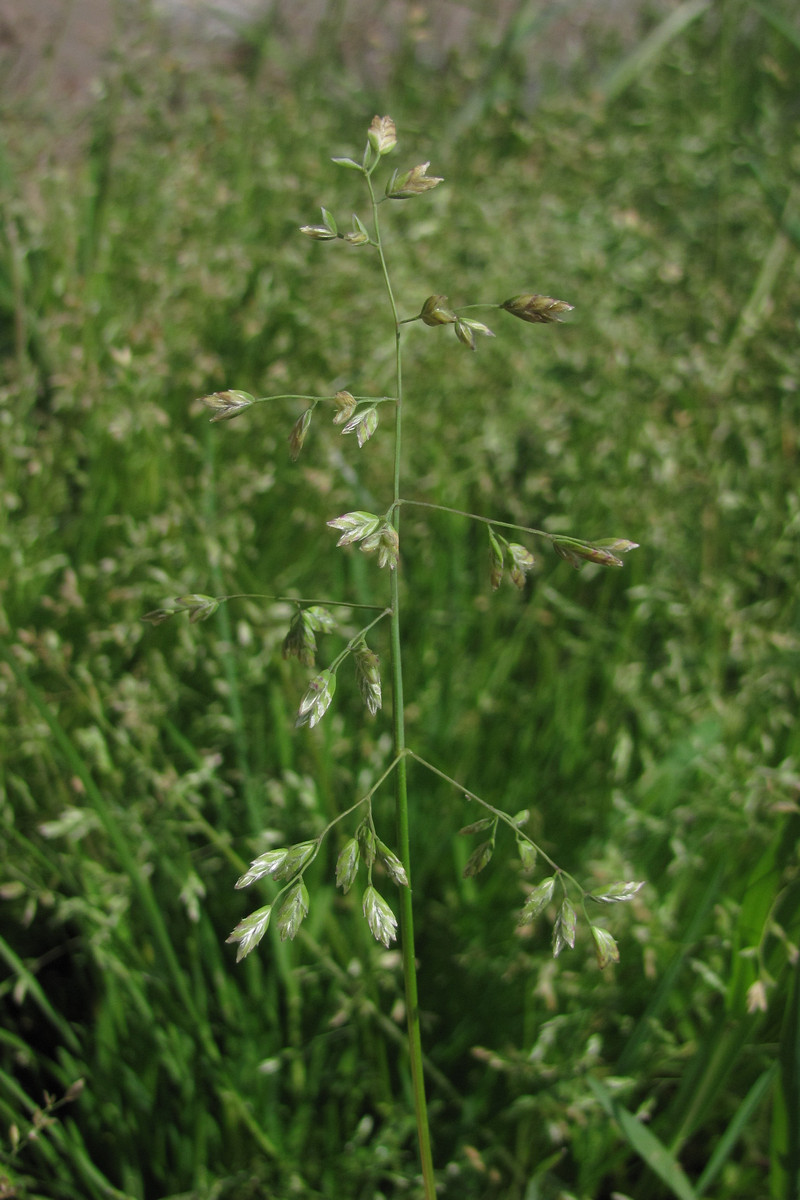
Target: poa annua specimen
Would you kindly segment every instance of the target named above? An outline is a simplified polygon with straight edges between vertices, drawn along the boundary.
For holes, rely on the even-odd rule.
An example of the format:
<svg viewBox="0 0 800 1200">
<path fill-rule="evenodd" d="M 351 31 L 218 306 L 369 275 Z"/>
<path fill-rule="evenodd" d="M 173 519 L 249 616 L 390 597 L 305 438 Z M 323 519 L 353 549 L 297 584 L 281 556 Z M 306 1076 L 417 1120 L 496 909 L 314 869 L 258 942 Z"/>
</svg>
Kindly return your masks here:
<svg viewBox="0 0 800 1200">
<path fill-rule="evenodd" d="M 534 881 L 537 866 L 544 863 L 543 877 L 534 883 L 519 915 L 521 924 L 553 912 L 552 939 L 553 955 L 574 946 L 579 910 L 587 921 L 600 967 L 618 960 L 618 946 L 610 933 L 591 919 L 592 905 L 607 905 L 630 899 L 643 885 L 625 880 L 598 894 L 588 893 L 527 836 L 527 812 L 510 815 L 474 793 L 407 745 L 404 715 L 401 603 L 401 510 L 409 505 L 454 513 L 458 510 L 407 498 L 402 477 L 403 417 L 415 399 L 404 390 L 403 341 L 407 326 L 418 322 L 438 333 L 437 327 L 450 326 L 461 345 L 474 351 L 481 337 L 495 337 L 493 331 L 473 314 L 477 311 L 513 317 L 534 325 L 550 325 L 573 307 L 569 303 L 534 293 L 517 294 L 500 302 L 451 307 L 445 294 L 416 300 L 416 316 L 400 316 L 381 224 L 386 205 L 402 201 L 419 202 L 444 180 L 428 174 L 429 162 L 392 171 L 379 194 L 377 178 L 397 143 L 394 120 L 376 116 L 371 122 L 362 159 L 337 158 L 332 161 L 359 176 L 369 201 L 365 218 L 353 215 L 351 228 L 341 232 L 335 217 L 323 206 L 321 223 L 301 227 L 305 237 L 373 256 L 387 297 L 387 324 L 394 341 L 393 395 L 369 396 L 342 390 L 326 396 L 256 396 L 235 389 L 203 397 L 215 423 L 231 419 L 258 404 L 301 399 L 309 403 L 289 433 L 289 451 L 294 461 L 300 455 L 315 415 L 327 408 L 343 435 L 354 435 L 359 449 L 366 448 L 381 424 L 391 424 L 394 442 L 393 477 L 384 512 L 350 511 L 332 516 L 327 524 L 339 534 L 337 546 L 358 545 L 384 574 L 384 599 L 336 657 L 311 678 L 298 709 L 297 726 L 315 727 L 333 703 L 340 670 L 350 659 L 365 706 L 373 716 L 383 707 L 383 681 L 380 659 L 367 641 L 378 624 L 389 624 L 390 660 L 386 676 L 391 694 L 393 756 L 368 792 L 344 810 L 314 839 L 267 851 L 254 860 L 235 885 L 241 889 L 266 878 L 281 886 L 272 902 L 255 910 L 239 923 L 227 940 L 238 944 L 237 961 L 254 950 L 273 921 L 282 939 L 293 939 L 310 907 L 305 877 L 331 829 L 342 821 L 350 834 L 337 857 L 336 884 L 346 893 L 360 884 L 362 912 L 374 937 L 387 948 L 397 938 L 399 913 L 409 1054 L 425 1199 L 435 1198 L 434 1169 L 426 1105 L 414 945 L 412 869 L 409 852 L 410 813 L 407 774 L 409 759 L 479 805 L 484 815 L 459 832 L 480 839 L 466 864 L 465 875 L 478 875 L 491 861 L 498 832 L 504 826 L 515 840 L 522 864 Z M 543 539 L 575 569 L 587 561 L 610 567 L 623 567 L 621 556 L 637 545 L 623 537 L 592 541 L 517 526 L 482 515 L 460 513 L 486 526 L 491 584 L 496 590 L 505 576 L 521 591 L 535 560 L 529 548 L 512 536 Z M 325 603 L 299 600 L 283 644 L 283 653 L 314 669 L 317 634 L 336 632 L 335 609 L 346 606 L 350 612 L 364 608 L 339 599 Z M 182 596 L 144 618 L 157 623 L 185 611 L 192 623 L 208 619 L 222 602 L 237 598 L 195 594 Z M 394 787 L 396 825 L 393 847 L 381 838 L 373 816 L 373 797 L 390 779 Z M 379 891 L 372 875 L 376 862 L 396 890 L 393 904 Z"/>
</svg>

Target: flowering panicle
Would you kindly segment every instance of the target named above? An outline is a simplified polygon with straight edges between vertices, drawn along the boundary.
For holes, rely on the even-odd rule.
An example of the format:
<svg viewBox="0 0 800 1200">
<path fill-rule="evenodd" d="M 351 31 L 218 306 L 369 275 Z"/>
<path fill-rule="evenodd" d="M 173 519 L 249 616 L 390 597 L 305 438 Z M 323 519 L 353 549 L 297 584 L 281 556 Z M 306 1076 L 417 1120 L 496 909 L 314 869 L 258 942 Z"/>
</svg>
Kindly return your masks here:
<svg viewBox="0 0 800 1200">
<path fill-rule="evenodd" d="M 306 725 L 311 729 L 320 721 L 331 704 L 336 686 L 336 676 L 329 670 L 322 670 L 309 684 L 306 692 L 300 704 L 296 721 L 297 728 Z"/>
<path fill-rule="evenodd" d="M 534 323 L 552 323 L 560 320 L 563 313 L 573 310 L 573 306 L 563 301 L 554 299 L 538 294 L 520 294 L 501 303 L 500 307 L 511 314 L 527 322 Z"/>
<path fill-rule="evenodd" d="M 458 340 L 472 350 L 476 350 L 475 334 L 481 334 L 492 338 L 496 335 L 484 324 L 472 319 L 458 317 L 455 323 L 455 333 Z"/>
<path fill-rule="evenodd" d="M 314 412 L 320 403 L 333 403 L 333 424 L 363 447 L 376 435 L 383 402 L 394 401 L 397 416 L 393 501 L 385 512 L 350 510 L 326 522 L 339 533 L 337 547 L 359 546 L 364 553 L 375 554 L 378 567 L 396 570 L 399 560 L 398 510 L 410 502 L 399 495 L 401 377 L 399 336 L 395 347 L 397 396 L 356 396 L 347 388 L 322 396 L 275 396 L 272 400 L 304 400 L 310 405 L 295 419 L 288 435 L 290 457 L 297 461 L 308 438 Z M 316 670 L 317 636 L 336 630 L 329 609 L 310 600 L 298 601 L 282 646 L 283 656 L 315 671 L 299 703 L 296 726 L 314 728 L 330 708 L 336 689 L 338 667 L 352 654 L 359 694 L 372 717 L 382 708 L 381 659 L 365 640 L 371 629 L 386 615 L 392 618 L 392 647 L 398 638 L 396 588 L 392 587 L 392 604 L 353 636 L 327 669 Z M 377 249 L 395 321 L 397 309 L 385 262 L 378 210 L 383 201 L 404 201 L 424 195 L 444 183 L 442 178 L 428 174 L 430 162 L 386 172 L 382 198 L 375 186 L 375 172 L 397 146 L 397 130 L 392 117 L 375 115 L 370 123 L 362 158 L 336 158 L 333 162 L 360 175 L 368 190 L 372 216 L 364 220 L 354 212 L 348 229 L 323 205 L 319 221 L 299 227 L 309 240 Z M 500 824 L 509 827 L 515 839 L 523 883 L 543 857 L 553 872 L 529 890 L 519 919 L 523 925 L 549 913 L 554 956 L 575 945 L 578 916 L 568 893 L 578 886 L 538 848 L 523 829 L 529 817 L 527 808 L 513 817 L 467 793 L 484 806 L 484 817 L 466 826 L 461 833 L 482 835 L 466 860 L 463 875 L 472 879 L 491 865 Z M 261 942 L 272 920 L 281 939 L 294 938 L 310 908 L 304 873 L 317 856 L 323 840 L 340 818 L 335 818 L 317 838 L 267 850 L 253 860 L 235 884 L 239 890 L 266 880 L 277 893 L 272 901 L 240 922 L 227 940 L 238 944 L 237 962 Z M 367 804 L 358 826 L 339 851 L 335 871 L 337 887 L 348 893 L 363 868 L 367 878 L 361 908 L 373 937 L 387 948 L 396 940 L 398 920 L 372 880 L 382 875 L 399 887 L 410 887 L 407 865 L 377 835 L 372 816 L 372 793 L 403 760 L 402 738 L 396 737 L 396 757 L 371 790 L 343 813 Z M 637 546 L 625 538 L 586 540 L 478 517 L 488 529 L 490 583 L 495 590 L 506 576 L 521 591 L 536 564 L 530 549 L 498 532 L 514 529 L 550 540 L 557 554 L 578 569 L 588 562 L 601 566 L 622 567 L 622 556 Z M 474 351 L 481 338 L 495 338 L 494 331 L 471 314 L 484 309 L 505 312 L 531 325 L 557 324 L 574 307 L 565 301 L 537 293 L 519 293 L 503 301 L 451 307 L 447 295 L 436 293 L 425 297 L 418 314 L 398 322 L 403 326 L 417 321 L 429 328 L 451 326 L 458 343 Z M 209 619 L 224 599 L 198 593 L 181 596 L 143 618 L 156 624 L 184 611 L 192 623 Z M 202 397 L 214 423 L 234 418 L 258 401 L 248 392 L 225 390 Z M 589 901 L 604 906 L 633 899 L 643 884 L 627 880 L 591 894 L 579 888 L 583 913 Z M 588 921 L 599 967 L 614 964 L 620 956 L 615 940 L 603 927 Z M 399 686 L 395 685 L 395 721 L 404 722 Z M 443 779 L 449 778 L 436 768 L 430 768 Z M 444 508 L 416 501 L 421 507 Z M 402 786 L 399 804 L 406 804 Z"/>
<path fill-rule="evenodd" d="M 332 631 L 335 627 L 335 620 L 323 606 L 313 605 L 297 612 L 293 618 L 282 646 L 283 658 L 296 657 L 305 667 L 312 667 L 315 661 L 317 633 Z"/>
<path fill-rule="evenodd" d="M 375 405 L 371 404 L 364 407 L 348 420 L 343 426 L 342 434 L 356 433 L 359 448 L 363 447 L 376 431 L 378 424 L 378 413 Z"/>
<path fill-rule="evenodd" d="M 490 577 L 493 590 L 499 587 L 503 577 L 506 563 L 508 563 L 510 577 L 513 584 L 520 590 L 524 588 L 527 574 L 535 565 L 534 555 L 522 544 L 509 542 L 490 527 L 488 528 L 490 547 Z"/>
<path fill-rule="evenodd" d="M 226 390 L 201 397 L 201 403 L 214 411 L 214 415 L 210 418 L 211 422 L 217 422 L 231 419 L 239 415 L 255 402 L 255 398 L 247 392 L 232 390 Z"/>
<path fill-rule="evenodd" d="M 365 890 L 362 905 L 364 914 L 371 932 L 375 938 L 388 948 L 396 938 L 397 920 L 388 904 L 371 884 Z"/>
<path fill-rule="evenodd" d="M 334 397 L 334 403 L 336 408 L 336 412 L 333 418 L 334 424 L 341 425 L 345 424 L 350 421 L 357 407 L 357 403 L 354 396 L 348 390 L 339 390 Z"/>
<path fill-rule="evenodd" d="M 385 198 L 399 200 L 407 199 L 431 190 L 444 181 L 439 177 L 429 177 L 426 172 L 431 163 L 427 162 L 417 166 L 402 174 L 396 170 L 387 183 L 385 191 Z"/>
<path fill-rule="evenodd" d="M 427 298 L 418 316 L 427 326 L 436 326 L 442 324 L 454 324 L 458 319 L 455 313 L 447 305 L 448 297 L 444 295 L 432 295 Z"/>
<path fill-rule="evenodd" d="M 395 121 L 389 116 L 380 117 L 376 115 L 372 120 L 367 134 L 368 142 L 373 151 L 380 156 L 384 156 L 388 154 L 395 148 L 397 141 Z"/>
<path fill-rule="evenodd" d="M 314 409 L 313 406 L 304 411 L 293 426 L 289 436 L 290 456 L 293 461 L 297 461 L 307 436 L 309 430 Z"/>
<path fill-rule="evenodd" d="M 395 568 L 399 559 L 399 539 L 396 531 L 387 517 L 382 518 L 370 513 L 357 511 L 344 514 L 327 522 L 328 526 L 343 531 L 336 545 L 342 546 L 361 541 L 361 548 L 365 553 L 378 552 L 377 558 L 379 567 Z"/>
<path fill-rule="evenodd" d="M 552 537 L 552 542 L 556 553 L 576 569 L 580 569 L 586 560 L 602 566 L 623 567 L 623 561 L 617 555 L 638 548 L 638 544 L 627 539 L 617 538 L 589 542 L 562 536 Z"/>
<path fill-rule="evenodd" d="M 180 612 L 187 612 L 191 623 L 195 624 L 209 619 L 218 609 L 224 598 L 218 598 L 203 594 L 195 593 L 177 597 L 173 600 L 172 604 L 145 614 L 141 619 L 155 626 L 160 624 Z"/>
<path fill-rule="evenodd" d="M 324 206 L 321 210 L 323 219 L 321 224 L 309 225 L 300 227 L 300 231 L 314 240 L 327 241 L 339 238 L 338 227 L 334 217 Z"/>
<path fill-rule="evenodd" d="M 382 706 L 382 694 L 378 655 L 369 648 L 365 642 L 361 642 L 353 649 L 357 680 L 362 697 L 369 712 L 374 716 Z"/>
</svg>

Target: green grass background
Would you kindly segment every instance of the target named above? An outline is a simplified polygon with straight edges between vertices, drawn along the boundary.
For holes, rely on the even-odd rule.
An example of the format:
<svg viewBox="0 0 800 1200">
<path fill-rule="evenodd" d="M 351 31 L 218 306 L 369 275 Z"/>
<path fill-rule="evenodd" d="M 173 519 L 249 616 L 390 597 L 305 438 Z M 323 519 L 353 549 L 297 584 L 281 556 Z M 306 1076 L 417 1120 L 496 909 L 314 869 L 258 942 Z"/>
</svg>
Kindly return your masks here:
<svg viewBox="0 0 800 1200">
<path fill-rule="evenodd" d="M 329 517 L 389 502 L 391 447 L 387 426 L 361 451 L 318 416 L 299 463 L 289 462 L 286 437 L 303 405 L 260 406 L 229 425 L 210 426 L 193 397 L 228 386 L 258 393 L 390 389 L 393 336 L 372 254 L 298 236 L 323 203 L 345 225 L 364 206 L 357 179 L 329 157 L 360 152 L 372 113 L 391 113 L 399 128 L 397 164 L 427 161 L 447 183 L 421 200 L 384 208 L 387 253 L 404 316 L 441 291 L 455 304 L 495 301 L 531 288 L 575 304 L 568 324 L 538 329 L 500 315 L 473 356 L 445 330 L 411 326 L 405 341 L 405 495 L 552 531 L 641 542 L 620 572 L 573 571 L 541 545 L 526 593 L 489 590 L 485 530 L 458 517 L 407 509 L 402 522 L 408 744 L 509 813 L 529 807 L 533 835 L 588 888 L 631 877 L 648 881 L 635 901 L 608 914 L 623 960 L 601 974 L 582 928 L 575 950 L 552 962 L 547 920 L 520 932 L 515 921 L 528 884 L 506 842 L 477 880 L 461 878 L 473 842 L 456 831 L 478 815 L 455 791 L 412 768 L 413 865 L 431 1114 L 443 1197 L 524 1199 L 800 1196 L 797 841 L 800 786 L 798 569 L 800 36 L 792 4 L 731 1 L 642 9 L 632 30 L 590 25 L 579 61 L 548 67 L 548 25 L 539 6 L 519 3 L 500 40 L 488 19 L 441 63 L 420 53 L 419 12 L 377 85 L 343 63 L 344 15 L 336 4 L 301 52 L 285 45 L 277 18 L 257 26 L 235 65 L 204 69 L 182 59 L 142 15 L 122 32 L 99 98 L 81 117 L 4 100 L 0 168 L 0 463 L 0 823 L 0 1112 L 3 1195 L 78 1200 L 416 1196 L 416 1147 L 403 1051 L 399 957 L 372 942 L 355 897 L 335 893 L 335 835 L 308 875 L 312 910 L 295 944 L 269 939 L 240 966 L 223 939 L 254 903 L 232 887 L 244 864 L 266 847 L 313 836 L 375 780 L 391 755 L 387 716 L 369 720 L 344 669 L 332 710 L 314 732 L 292 728 L 309 672 L 279 656 L 290 608 L 251 600 L 223 606 L 208 624 L 143 625 L 141 614 L 184 592 L 261 592 L 383 603 L 383 580 L 366 556 L 334 549 Z M 391 796 L 378 795 L 378 828 L 391 841 Z M 768 1007 L 750 1012 L 749 989 L 761 978 Z M 85 1090 L 43 1117 L 79 1077 Z M 320 647 L 323 666 L 343 645 L 331 636 Z"/>
</svg>

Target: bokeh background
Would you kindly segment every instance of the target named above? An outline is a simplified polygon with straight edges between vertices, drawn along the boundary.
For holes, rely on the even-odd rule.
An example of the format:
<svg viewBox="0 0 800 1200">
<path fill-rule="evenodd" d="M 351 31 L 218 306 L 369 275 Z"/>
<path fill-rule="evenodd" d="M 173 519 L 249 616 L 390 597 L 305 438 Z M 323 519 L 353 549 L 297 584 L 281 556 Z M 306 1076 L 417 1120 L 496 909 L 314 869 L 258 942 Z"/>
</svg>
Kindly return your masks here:
<svg viewBox="0 0 800 1200">
<path fill-rule="evenodd" d="M 239 966 L 225 936 L 255 903 L 232 886 L 247 862 L 266 848 L 312 837 L 370 786 L 391 758 L 389 714 L 369 718 L 345 669 L 331 711 L 315 731 L 293 729 L 310 671 L 280 655 L 292 606 L 265 598 L 229 602 L 206 623 L 143 624 L 142 615 L 183 593 L 250 593 L 383 603 L 384 579 L 364 554 L 336 550 L 326 519 L 391 496 L 388 424 L 361 450 L 316 416 L 299 462 L 291 463 L 286 439 L 304 404 L 287 400 L 215 426 L 195 398 L 228 386 L 258 394 L 382 393 L 391 384 L 393 331 L 370 253 L 300 237 L 324 204 L 345 226 L 364 206 L 358 178 L 329 159 L 361 153 L 372 115 L 392 114 L 400 141 L 392 166 L 429 161 L 446 184 L 416 201 L 385 207 L 386 250 L 404 314 L 435 292 L 466 305 L 536 290 L 576 306 L 563 325 L 539 328 L 501 317 L 473 355 L 444 330 L 411 326 L 405 342 L 405 495 L 549 531 L 638 541 L 622 571 L 573 570 L 539 541 L 527 590 L 490 589 L 485 528 L 453 515 L 406 510 L 402 566 L 409 743 L 426 759 L 509 813 L 529 809 L 529 832 L 588 889 L 631 878 L 647 881 L 637 898 L 602 915 L 620 943 L 621 964 L 599 971 L 584 924 L 574 950 L 551 959 L 550 920 L 518 928 L 517 913 L 541 871 L 523 872 L 509 837 L 477 879 L 462 874 L 476 840 L 457 833 L 480 813 L 432 775 L 412 770 L 414 885 L 431 1113 L 442 1197 L 524 1200 L 796 1197 L 800 1192 L 798 913 L 799 466 L 800 26 L 791 0 L 618 3 L 182 3 L 5 1 L 0 7 L 0 694 L 0 1195 L 63 1200 L 292 1197 L 370 1200 L 418 1195 L 416 1148 L 404 1056 L 399 957 L 371 940 L 356 896 L 336 892 L 333 863 L 350 827 L 338 825 L 307 877 L 312 909 L 295 943 L 270 937 Z M 375 817 L 391 842 L 391 794 L 378 794 Z M 321 666 L 342 649 L 341 635 L 320 640 Z M 359 628 L 355 609 L 343 612 L 341 633 Z"/>
</svg>

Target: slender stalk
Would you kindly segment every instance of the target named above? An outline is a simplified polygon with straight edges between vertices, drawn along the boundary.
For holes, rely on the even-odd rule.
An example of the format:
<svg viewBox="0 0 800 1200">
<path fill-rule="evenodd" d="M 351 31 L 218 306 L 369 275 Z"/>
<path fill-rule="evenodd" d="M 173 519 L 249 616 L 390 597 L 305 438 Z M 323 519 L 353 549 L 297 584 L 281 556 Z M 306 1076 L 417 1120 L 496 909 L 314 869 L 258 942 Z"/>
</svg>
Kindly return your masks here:
<svg viewBox="0 0 800 1200">
<path fill-rule="evenodd" d="M 241 599 L 254 599 L 267 600 L 277 603 L 289 603 L 307 606 L 312 605 L 321 605 L 329 607 L 341 607 L 351 609 L 361 609 L 375 611 L 383 607 L 377 604 L 366 604 L 349 601 L 342 601 L 332 600 L 328 598 L 298 597 L 286 595 L 276 595 L 252 593 L 235 593 L 214 598 L 220 603 Z"/>
<path fill-rule="evenodd" d="M 335 673 L 341 663 L 353 650 L 366 633 L 387 616 L 391 614 L 391 609 L 383 609 L 377 617 L 355 635 L 335 659 L 330 663 L 329 670 Z"/>
<path fill-rule="evenodd" d="M 252 404 L 260 404 L 272 401 L 299 400 L 317 403 L 334 398 L 331 396 L 325 395 L 293 394 L 276 394 L 263 397 L 257 397 L 252 400 Z M 396 402 L 396 396 L 381 396 L 359 395 L 352 398 L 358 403 L 366 403 L 375 404 Z"/>
<path fill-rule="evenodd" d="M 561 540 L 579 540 L 577 539 L 569 539 L 562 535 L 556 535 L 534 527 L 528 527 L 468 512 L 447 506 L 422 501 L 403 498 L 394 502 L 399 505 L 409 505 L 458 515 L 494 527 L 511 529 L 520 532 L 529 533 L 553 541 L 557 537 Z"/>
<path fill-rule="evenodd" d="M 435 1200 L 436 1193 L 425 1087 L 416 967 L 410 859 L 409 816 L 401 644 L 399 570 L 391 570 L 391 603 L 390 630 L 394 752 L 397 760 L 395 775 L 395 803 L 397 850 L 409 880 L 409 887 L 400 887 L 400 920 L 409 1053 L 417 1130 L 425 1200 Z M 402 451 L 402 411 L 403 407 L 401 329 L 380 232 L 378 206 L 369 173 L 365 173 L 372 205 L 376 243 L 395 328 L 396 393 L 392 523 L 399 537 L 400 517 L 399 506 Z"/>
<path fill-rule="evenodd" d="M 12 220 L 8 219 L 5 224 L 5 233 L 9 248 L 9 261 L 13 298 L 14 320 L 14 345 L 20 384 L 25 377 L 26 349 L 28 342 L 27 319 L 23 264 L 23 255 L 19 242 L 17 227 Z"/>
<path fill-rule="evenodd" d="M 466 799 L 477 803 L 517 833 L 521 833 L 513 819 L 504 811 L 494 806 L 437 767 L 426 760 L 411 749 L 407 749 L 406 754 L 432 773 L 458 790 Z M 560 866 L 536 843 L 526 835 L 521 834 L 525 839 L 536 850 L 537 856 L 546 862 L 560 878 L 569 880 L 584 897 L 585 892 L 577 880 Z"/>
</svg>

